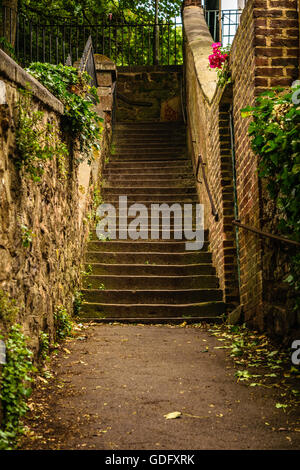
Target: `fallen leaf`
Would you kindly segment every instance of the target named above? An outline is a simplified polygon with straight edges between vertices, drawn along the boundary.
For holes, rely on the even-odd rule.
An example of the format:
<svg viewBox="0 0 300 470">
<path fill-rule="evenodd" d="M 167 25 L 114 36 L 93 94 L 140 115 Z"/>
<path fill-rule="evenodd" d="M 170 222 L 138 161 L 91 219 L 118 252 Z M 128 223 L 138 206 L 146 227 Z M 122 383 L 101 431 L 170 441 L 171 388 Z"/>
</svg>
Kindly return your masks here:
<svg viewBox="0 0 300 470">
<path fill-rule="evenodd" d="M 172 412 L 165 415 L 164 416 L 165 418 L 169 420 L 170 419 L 174 419 L 179 418 L 182 414 L 181 412 L 175 411 L 177 412 Z"/>
</svg>

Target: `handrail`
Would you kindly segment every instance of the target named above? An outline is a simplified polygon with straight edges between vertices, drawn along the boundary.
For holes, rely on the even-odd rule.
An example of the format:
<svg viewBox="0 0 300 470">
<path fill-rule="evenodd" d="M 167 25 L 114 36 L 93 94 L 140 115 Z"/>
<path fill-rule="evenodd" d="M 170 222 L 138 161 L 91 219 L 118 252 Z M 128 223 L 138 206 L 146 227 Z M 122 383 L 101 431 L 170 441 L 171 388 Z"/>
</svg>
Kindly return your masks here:
<svg viewBox="0 0 300 470">
<path fill-rule="evenodd" d="M 148 107 L 152 107 L 153 105 L 153 103 L 149 102 L 137 101 L 131 100 L 124 95 L 119 92 L 117 92 L 117 98 L 125 103 L 133 106 Z"/>
<path fill-rule="evenodd" d="M 258 234 L 259 236 L 268 238 L 276 240 L 282 242 L 294 245 L 300 247 L 300 243 L 296 241 L 288 239 L 288 238 L 276 235 L 266 232 L 260 230 L 253 227 L 247 225 L 241 224 L 239 220 L 233 220 L 233 225 L 234 225 L 245 230 Z"/>
<path fill-rule="evenodd" d="M 211 192 L 209 186 L 206 175 L 205 170 L 206 163 L 203 162 L 202 157 L 199 153 L 198 159 L 196 173 L 196 181 L 202 185 L 202 181 L 198 179 L 199 169 L 200 171 L 200 165 L 202 170 L 203 179 L 206 189 L 210 203 L 211 207 L 212 214 L 215 219 L 216 222 L 220 221 L 219 220 L 219 216 L 215 206 Z M 193 143 L 195 142 L 194 140 Z"/>
</svg>

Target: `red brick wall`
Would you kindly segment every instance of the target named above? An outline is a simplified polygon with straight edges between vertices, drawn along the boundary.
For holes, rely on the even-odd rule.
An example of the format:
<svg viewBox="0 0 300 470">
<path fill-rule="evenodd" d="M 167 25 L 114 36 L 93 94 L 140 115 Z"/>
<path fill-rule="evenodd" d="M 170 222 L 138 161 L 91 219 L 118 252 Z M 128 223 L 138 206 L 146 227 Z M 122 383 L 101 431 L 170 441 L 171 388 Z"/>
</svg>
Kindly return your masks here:
<svg viewBox="0 0 300 470">
<path fill-rule="evenodd" d="M 237 189 L 239 212 L 239 217 L 242 223 L 261 229 L 265 228 L 264 218 L 265 208 L 262 196 L 261 182 L 257 174 L 257 157 L 251 152 L 248 131 L 249 120 L 242 118 L 240 112 L 243 107 L 254 104 L 256 95 L 268 88 L 278 85 L 289 86 L 298 75 L 298 62 L 299 47 L 297 11 L 297 2 L 293 0 L 249 0 L 241 18 L 241 22 L 232 46 L 230 63 L 233 81 L 233 107 L 235 134 L 236 156 Z M 261 329 L 267 328 L 264 301 L 266 297 L 266 268 L 263 255 L 267 246 L 265 240 L 243 230 L 239 230 L 241 280 L 241 302 L 244 306 L 245 319 Z M 279 248 L 273 246 L 273 250 Z"/>
<path fill-rule="evenodd" d="M 200 202 L 204 204 L 205 210 L 205 223 L 209 231 L 210 247 L 213 257 L 213 263 L 216 268 L 220 283 L 220 287 L 223 291 L 225 301 L 231 308 L 239 302 L 235 237 L 235 232 L 232 223 L 234 216 L 232 170 L 232 160 L 230 144 L 229 116 L 228 112 L 231 100 L 227 92 L 223 93 L 221 89 L 218 89 L 213 102 L 209 103 L 200 87 L 196 73 L 192 53 L 188 46 L 186 52 L 186 71 L 188 129 L 190 153 L 194 162 L 194 166 L 196 170 L 198 154 L 201 155 L 205 163 L 205 170 L 209 186 L 219 217 L 217 222 L 213 216 L 207 191 L 200 171 L 199 176 L 203 183 L 197 185 Z M 196 140 L 193 146 L 191 140 Z M 211 37 L 208 44 L 211 45 Z"/>
<path fill-rule="evenodd" d="M 186 41 L 186 69 L 188 125 L 189 133 L 198 139 L 196 146 L 205 161 L 209 185 L 212 190 L 220 219 L 217 223 L 210 214 L 210 206 L 204 185 L 199 185 L 198 189 L 200 200 L 205 204 L 207 227 L 210 231 L 210 241 L 214 261 L 226 301 L 232 304 L 237 298 L 237 268 L 235 234 L 232 224 L 234 217 L 233 178 L 229 130 L 229 108 L 232 104 L 233 121 L 235 136 L 235 151 L 239 218 L 243 224 L 262 229 L 268 228 L 267 205 L 266 196 L 257 172 L 258 159 L 251 150 L 248 128 L 250 120 L 242 118 L 241 109 L 255 103 L 255 97 L 261 92 L 275 85 L 289 86 L 298 76 L 299 56 L 299 28 L 297 6 L 297 0 L 249 0 L 241 16 L 240 25 L 233 43 L 230 56 L 230 67 L 232 75 L 232 94 L 218 88 L 211 102 L 205 95 L 201 80 L 201 71 L 197 74 L 197 55 L 195 48 L 194 36 Z M 277 265 L 282 263 L 277 255 L 278 247 L 250 232 L 239 229 L 240 286 L 240 302 L 243 306 L 245 321 L 258 328 L 267 330 L 270 319 L 269 303 L 279 277 L 272 280 L 270 276 L 270 265 L 266 260 L 275 257 Z M 199 48 L 207 46 L 207 42 L 212 40 L 201 24 L 199 28 Z M 269 329 L 276 329 L 274 320 Z M 279 311 L 286 315 L 281 305 Z"/>
<path fill-rule="evenodd" d="M 232 46 L 230 57 L 233 85 L 233 115 L 235 138 L 236 172 L 237 178 L 237 193 L 239 212 L 239 217 L 243 224 L 249 225 L 258 228 L 260 227 L 260 192 L 257 171 L 257 159 L 251 151 L 248 130 L 249 121 L 241 118 L 241 109 L 248 105 L 254 104 L 256 86 L 261 84 L 260 78 L 258 83 L 255 74 L 256 62 L 254 46 L 256 42 L 254 10 L 254 0 L 249 0 L 243 12 L 240 25 Z M 240 286 L 240 300 L 244 308 L 245 320 L 248 321 L 256 317 L 262 303 L 262 282 L 261 247 L 259 238 L 246 231 L 239 230 L 239 253 L 241 273 Z"/>
</svg>

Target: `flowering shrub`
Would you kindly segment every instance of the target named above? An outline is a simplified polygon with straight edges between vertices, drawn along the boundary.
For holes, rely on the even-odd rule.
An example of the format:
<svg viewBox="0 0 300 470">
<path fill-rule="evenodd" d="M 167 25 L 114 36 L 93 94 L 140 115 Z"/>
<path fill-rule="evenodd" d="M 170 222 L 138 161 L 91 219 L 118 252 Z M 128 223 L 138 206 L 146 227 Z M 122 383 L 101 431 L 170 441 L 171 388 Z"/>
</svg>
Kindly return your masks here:
<svg viewBox="0 0 300 470">
<path fill-rule="evenodd" d="M 230 72 L 228 68 L 228 62 L 229 54 L 228 54 L 230 46 L 226 46 L 225 48 L 221 48 L 221 43 L 217 42 L 212 44 L 213 53 L 208 57 L 209 61 L 209 67 L 212 69 L 218 69 L 217 71 L 218 81 L 218 85 L 222 87 L 228 83 L 230 83 Z"/>
<path fill-rule="evenodd" d="M 228 59 L 228 55 L 227 53 L 223 54 L 220 49 L 221 47 L 221 43 L 213 43 L 212 46 L 213 50 L 213 54 L 209 56 L 210 67 L 213 68 L 217 68 L 221 69 L 224 62 Z"/>
</svg>

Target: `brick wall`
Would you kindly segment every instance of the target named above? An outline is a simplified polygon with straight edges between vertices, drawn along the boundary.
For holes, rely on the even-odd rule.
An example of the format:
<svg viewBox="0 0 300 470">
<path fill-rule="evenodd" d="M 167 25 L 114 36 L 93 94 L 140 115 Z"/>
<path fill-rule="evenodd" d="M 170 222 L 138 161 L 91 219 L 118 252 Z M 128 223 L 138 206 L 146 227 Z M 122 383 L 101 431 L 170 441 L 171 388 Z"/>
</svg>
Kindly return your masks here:
<svg viewBox="0 0 300 470">
<path fill-rule="evenodd" d="M 197 185 L 200 202 L 204 204 L 205 210 L 205 226 L 209 229 L 210 245 L 213 256 L 213 262 L 220 280 L 220 286 L 224 294 L 224 299 L 231 308 L 239 301 L 237 274 L 237 268 L 235 238 L 234 228 L 231 223 L 234 217 L 232 170 L 232 160 L 230 144 L 229 118 L 228 111 L 231 100 L 227 89 L 225 93 L 215 87 L 215 72 L 207 71 L 208 56 L 211 52 L 212 39 L 206 25 L 203 15 L 202 10 L 197 7 L 189 7 L 184 10 L 185 31 L 187 35 L 186 48 L 186 98 L 188 122 L 189 150 L 196 170 L 199 153 L 206 164 L 205 169 L 209 186 L 218 214 L 218 220 L 212 215 L 210 201 L 204 183 Z M 198 53 L 201 47 L 201 55 Z"/>
<path fill-rule="evenodd" d="M 276 85 L 289 86 L 299 75 L 299 30 L 297 0 L 248 0 L 241 16 L 240 25 L 232 45 L 230 57 L 230 67 L 232 75 L 232 84 L 225 90 L 216 87 L 216 78 L 211 70 L 210 78 L 204 68 L 211 50 L 212 39 L 203 20 L 202 10 L 196 6 L 185 7 L 183 12 L 186 37 L 186 65 L 188 128 L 190 134 L 196 135 L 196 155 L 199 151 L 207 164 L 208 185 L 212 188 L 220 219 L 217 223 L 210 214 L 208 198 L 203 184 L 198 187 L 199 195 L 206 207 L 206 220 L 210 233 L 211 248 L 226 302 L 233 303 L 237 298 L 237 265 L 235 239 L 232 223 L 234 216 L 233 177 L 231 158 L 231 145 L 229 131 L 229 113 L 232 109 L 235 144 L 237 199 L 240 219 L 243 224 L 275 233 L 274 212 L 257 172 L 258 159 L 251 150 L 248 128 L 250 120 L 242 118 L 240 109 L 255 103 L 255 97 L 264 90 Z M 240 286 L 239 293 L 246 321 L 255 327 L 284 335 L 297 323 L 296 313 L 291 314 L 288 301 L 288 295 L 282 281 L 287 271 L 286 250 L 276 244 L 247 231 L 239 229 Z"/>
<path fill-rule="evenodd" d="M 249 0 L 243 12 L 240 25 L 232 46 L 230 64 L 233 81 L 233 109 L 235 133 L 237 185 L 239 216 L 241 223 L 276 234 L 276 228 L 270 218 L 270 202 L 257 174 L 257 158 L 250 149 L 250 140 L 247 133 L 249 120 L 241 118 L 240 110 L 245 106 L 254 104 L 256 96 L 270 87 L 291 85 L 298 75 L 299 48 L 297 2 L 288 0 Z M 287 289 L 279 288 L 286 272 L 285 256 L 282 247 L 241 229 L 239 235 L 241 275 L 241 303 L 244 307 L 245 319 L 256 327 L 285 334 L 294 323 L 294 319 L 290 317 L 288 304 L 285 304 L 286 294 L 279 302 L 280 296 L 276 291 L 283 293 Z M 276 315 L 278 308 L 285 320 L 271 319 L 270 310 Z M 270 271 L 270 259 L 273 259 L 273 267 Z M 285 269 L 278 270 L 278 266 L 285 266 Z"/>
<path fill-rule="evenodd" d="M 233 85 L 233 116 L 235 139 L 236 171 L 237 179 L 237 193 L 239 213 L 239 217 L 242 223 L 260 229 L 260 184 L 257 172 L 257 158 L 252 154 L 248 132 L 248 127 L 250 120 L 241 118 L 241 109 L 248 105 L 254 104 L 256 91 L 262 84 L 262 77 L 256 77 L 256 68 L 255 45 L 261 44 L 260 38 L 256 36 L 256 19 L 253 13 L 258 11 L 254 8 L 254 0 L 249 0 L 243 12 L 239 29 L 233 43 L 230 56 L 230 63 Z M 246 231 L 239 230 L 239 254 L 241 270 L 240 293 L 240 300 L 244 308 L 245 320 L 249 322 L 255 318 L 258 318 L 258 314 L 262 307 L 262 275 L 261 252 L 261 239 Z"/>
</svg>

